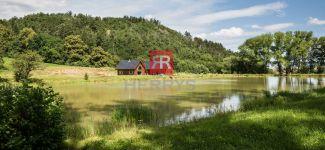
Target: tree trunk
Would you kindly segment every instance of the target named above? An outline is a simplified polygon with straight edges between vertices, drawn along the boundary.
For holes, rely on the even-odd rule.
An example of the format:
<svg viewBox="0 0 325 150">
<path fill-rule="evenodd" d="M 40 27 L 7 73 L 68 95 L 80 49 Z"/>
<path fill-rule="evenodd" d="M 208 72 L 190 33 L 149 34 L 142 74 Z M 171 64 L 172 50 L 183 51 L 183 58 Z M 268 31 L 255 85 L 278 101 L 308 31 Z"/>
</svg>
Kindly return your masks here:
<svg viewBox="0 0 325 150">
<path fill-rule="evenodd" d="M 281 76 L 283 74 L 283 70 L 282 66 L 280 62 L 277 63 L 278 69 L 278 71 Z"/>
</svg>

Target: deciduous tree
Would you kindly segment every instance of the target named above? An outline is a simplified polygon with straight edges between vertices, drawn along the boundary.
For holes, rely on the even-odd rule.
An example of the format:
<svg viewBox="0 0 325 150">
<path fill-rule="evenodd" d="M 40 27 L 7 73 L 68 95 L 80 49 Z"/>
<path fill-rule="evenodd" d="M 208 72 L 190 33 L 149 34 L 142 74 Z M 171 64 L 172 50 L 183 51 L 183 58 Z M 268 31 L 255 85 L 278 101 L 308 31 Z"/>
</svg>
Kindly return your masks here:
<svg viewBox="0 0 325 150">
<path fill-rule="evenodd" d="M 80 36 L 78 35 L 70 35 L 65 38 L 64 49 L 67 52 L 68 56 L 68 63 L 72 65 L 88 65 L 86 64 L 85 63 L 85 55 L 87 55 L 87 52 L 88 46 L 82 41 Z"/>
<path fill-rule="evenodd" d="M 36 33 L 32 28 L 23 28 L 20 32 L 18 36 L 18 39 L 23 47 L 22 47 L 25 51 L 28 48 L 30 40 L 31 42 L 37 34 Z"/>
<path fill-rule="evenodd" d="M 18 54 L 15 58 L 13 63 L 14 71 L 14 76 L 16 81 L 19 82 L 27 82 L 31 75 L 30 72 L 41 67 L 42 58 L 39 54 L 34 51 L 27 51 L 24 53 Z"/>
</svg>

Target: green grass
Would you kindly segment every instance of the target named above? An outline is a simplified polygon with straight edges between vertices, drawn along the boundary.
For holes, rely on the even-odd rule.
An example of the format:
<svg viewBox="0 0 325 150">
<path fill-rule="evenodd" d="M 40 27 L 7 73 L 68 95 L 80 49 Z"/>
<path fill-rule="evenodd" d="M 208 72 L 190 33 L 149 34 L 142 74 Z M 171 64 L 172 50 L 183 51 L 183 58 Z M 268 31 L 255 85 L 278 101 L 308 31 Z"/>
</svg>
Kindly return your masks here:
<svg viewBox="0 0 325 150">
<path fill-rule="evenodd" d="M 110 129 L 103 135 L 86 136 L 84 139 L 77 141 L 73 147 L 77 149 L 187 149 L 262 149 L 325 149 L 325 88 L 308 92 L 300 93 L 281 92 L 276 95 L 263 98 L 248 100 L 243 103 L 240 111 L 236 112 L 220 113 L 211 118 L 197 120 L 193 122 L 161 127 L 140 126 L 138 125 L 122 127 L 108 123 L 100 126 L 101 130 Z M 117 114 L 119 118 L 124 114 L 127 116 L 134 116 L 130 113 L 139 113 L 147 111 L 134 109 L 126 114 L 124 108 Z"/>
<path fill-rule="evenodd" d="M 73 83 L 99 82 L 116 82 L 128 80 L 170 80 L 171 78 L 167 76 L 159 76 L 145 75 L 138 76 L 130 75 L 118 76 L 116 70 L 113 68 L 108 67 L 100 68 L 69 66 L 45 63 L 42 65 L 42 69 L 38 70 L 32 72 L 32 78 L 36 78 L 42 80 L 46 83 L 50 84 Z M 258 78 L 268 76 L 272 76 L 272 74 L 210 74 L 203 74 L 181 73 L 176 73 L 173 75 L 173 79 L 203 79 L 226 78 L 256 77 Z M 4 58 L 4 65 L 5 69 L 0 70 L 0 76 L 8 79 L 13 82 L 13 69 L 12 65 L 13 59 L 11 58 Z M 325 76 L 325 74 L 296 74 L 295 76 Z M 88 80 L 84 80 L 84 76 L 87 72 L 88 76 Z"/>
</svg>

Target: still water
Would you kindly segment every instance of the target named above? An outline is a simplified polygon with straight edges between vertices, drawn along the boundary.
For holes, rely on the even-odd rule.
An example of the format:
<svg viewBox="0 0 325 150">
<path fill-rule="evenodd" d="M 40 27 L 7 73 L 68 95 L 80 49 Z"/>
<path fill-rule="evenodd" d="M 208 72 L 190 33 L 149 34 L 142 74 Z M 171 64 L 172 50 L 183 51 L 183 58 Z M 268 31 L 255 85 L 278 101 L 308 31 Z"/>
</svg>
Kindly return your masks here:
<svg viewBox="0 0 325 150">
<path fill-rule="evenodd" d="M 325 77 L 248 77 L 226 78 L 203 80 L 163 80 L 141 81 L 125 81 L 110 83 L 90 83 L 54 85 L 54 87 L 64 98 L 64 103 L 81 114 L 83 123 L 88 125 L 99 121 L 109 119 L 111 114 L 114 109 L 131 106 L 139 106 L 149 108 L 154 112 L 156 117 L 154 123 L 160 125 L 166 125 L 191 121 L 195 119 L 208 117 L 218 112 L 231 111 L 235 111 L 240 107 L 240 103 L 250 98 L 263 96 L 266 90 L 272 94 L 281 91 L 290 91 L 299 92 L 325 86 Z"/>
</svg>

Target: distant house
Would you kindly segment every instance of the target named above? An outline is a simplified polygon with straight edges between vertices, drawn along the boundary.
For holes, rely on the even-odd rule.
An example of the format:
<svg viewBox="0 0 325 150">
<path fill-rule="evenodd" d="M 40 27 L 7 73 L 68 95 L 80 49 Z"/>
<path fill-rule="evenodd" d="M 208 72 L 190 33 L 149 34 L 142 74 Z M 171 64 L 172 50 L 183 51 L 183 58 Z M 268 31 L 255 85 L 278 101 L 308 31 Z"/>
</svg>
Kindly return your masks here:
<svg viewBox="0 0 325 150">
<path fill-rule="evenodd" d="M 117 66 L 116 70 L 117 70 L 118 75 L 145 75 L 146 73 L 145 65 L 142 61 L 136 60 L 121 60 Z"/>
</svg>

